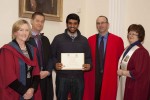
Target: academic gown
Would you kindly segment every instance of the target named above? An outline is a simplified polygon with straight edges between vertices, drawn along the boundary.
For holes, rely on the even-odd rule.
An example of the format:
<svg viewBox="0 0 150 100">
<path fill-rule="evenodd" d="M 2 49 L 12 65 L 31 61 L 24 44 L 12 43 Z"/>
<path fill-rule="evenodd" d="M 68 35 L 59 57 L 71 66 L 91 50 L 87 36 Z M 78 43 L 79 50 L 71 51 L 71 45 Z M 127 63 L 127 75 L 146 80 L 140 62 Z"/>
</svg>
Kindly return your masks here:
<svg viewBox="0 0 150 100">
<path fill-rule="evenodd" d="M 42 56 L 43 66 L 42 66 L 44 71 L 49 71 L 50 73 L 53 69 L 53 64 L 51 58 L 51 50 L 50 43 L 47 37 L 45 36 L 44 35 L 44 34 L 39 35 L 41 36 L 42 46 Z M 53 91 L 52 74 L 52 72 L 49 76 L 43 79 L 41 79 L 40 83 L 40 87 L 42 92 L 42 96 L 43 100 L 53 100 L 53 95 L 54 95 Z M 31 37 L 28 42 L 30 44 L 37 48 L 36 42 L 35 42 L 34 38 Z M 40 58 L 38 53 L 38 59 L 39 65 L 41 65 L 40 62 Z M 39 66 L 40 68 L 41 70 L 41 66 Z"/>
<path fill-rule="evenodd" d="M 11 46 L 8 44 L 4 45 L 0 50 L 0 100 L 19 100 L 20 96 L 17 92 L 10 88 L 9 85 L 10 84 L 17 79 L 19 80 L 21 76 L 19 75 L 23 73 L 20 73 L 20 70 L 22 66 L 20 65 L 23 64 L 19 62 L 20 59 L 25 63 L 29 65 L 34 67 L 32 73 L 32 75 L 39 75 L 39 69 L 37 61 L 36 53 L 36 49 L 35 48 L 33 49 L 34 51 L 33 61 L 32 61 L 26 57 L 21 53 L 19 52 Z M 34 100 L 41 100 L 41 95 L 40 88 L 38 88 L 38 89 L 34 95 Z"/>
<path fill-rule="evenodd" d="M 149 96 L 148 94 L 149 90 L 148 90 L 149 85 L 150 69 L 150 63 L 149 61 L 150 57 L 148 51 L 141 45 L 137 45 L 141 48 L 139 48 L 134 52 L 129 61 L 127 66 L 127 70 L 129 70 L 132 74 L 133 78 L 127 77 L 126 80 L 125 86 L 124 99 L 122 100 L 148 100 L 148 96 Z"/>
<path fill-rule="evenodd" d="M 110 33 L 109 33 L 107 41 L 106 49 L 105 54 L 104 70 L 103 75 L 102 84 L 100 100 L 116 100 L 117 84 L 117 71 L 118 61 L 124 49 L 123 42 L 121 38 L 117 36 Z M 92 58 L 92 67 L 91 71 L 87 72 L 84 73 L 85 85 L 84 89 L 84 93 L 83 100 L 94 100 L 95 96 L 95 77 L 96 59 L 96 55 L 99 55 L 96 52 L 97 44 L 97 42 L 96 44 L 98 34 L 95 34 L 88 39 L 91 50 Z"/>
</svg>

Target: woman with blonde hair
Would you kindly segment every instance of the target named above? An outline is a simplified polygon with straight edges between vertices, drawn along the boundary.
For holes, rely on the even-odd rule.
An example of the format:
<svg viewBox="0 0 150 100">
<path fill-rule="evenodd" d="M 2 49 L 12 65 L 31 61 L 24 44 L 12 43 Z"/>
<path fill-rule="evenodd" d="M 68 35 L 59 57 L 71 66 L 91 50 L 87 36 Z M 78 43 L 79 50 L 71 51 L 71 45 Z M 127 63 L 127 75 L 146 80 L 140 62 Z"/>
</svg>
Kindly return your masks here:
<svg viewBox="0 0 150 100">
<path fill-rule="evenodd" d="M 26 42 L 29 38 L 31 33 L 31 29 L 29 23 L 25 20 L 22 19 L 17 21 L 13 24 L 12 31 L 12 40 L 10 43 L 6 44 L 2 47 L 0 51 L 1 51 L 0 64 L 1 62 L 0 69 L 0 100 L 41 100 L 41 94 L 38 86 L 40 79 L 39 72 L 39 68 L 37 60 L 36 51 L 36 49 L 27 43 Z"/>
</svg>

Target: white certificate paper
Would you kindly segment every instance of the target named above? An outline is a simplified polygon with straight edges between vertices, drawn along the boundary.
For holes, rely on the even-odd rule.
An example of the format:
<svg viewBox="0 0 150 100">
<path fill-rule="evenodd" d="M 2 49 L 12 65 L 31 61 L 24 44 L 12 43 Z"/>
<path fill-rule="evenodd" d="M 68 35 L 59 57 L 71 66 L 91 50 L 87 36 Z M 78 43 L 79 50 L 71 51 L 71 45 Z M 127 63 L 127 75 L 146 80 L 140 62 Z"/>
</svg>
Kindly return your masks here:
<svg viewBox="0 0 150 100">
<path fill-rule="evenodd" d="M 84 62 L 84 53 L 61 53 L 61 62 L 63 65 L 62 71 L 63 70 L 83 70 L 83 67 L 82 69 Z"/>
</svg>

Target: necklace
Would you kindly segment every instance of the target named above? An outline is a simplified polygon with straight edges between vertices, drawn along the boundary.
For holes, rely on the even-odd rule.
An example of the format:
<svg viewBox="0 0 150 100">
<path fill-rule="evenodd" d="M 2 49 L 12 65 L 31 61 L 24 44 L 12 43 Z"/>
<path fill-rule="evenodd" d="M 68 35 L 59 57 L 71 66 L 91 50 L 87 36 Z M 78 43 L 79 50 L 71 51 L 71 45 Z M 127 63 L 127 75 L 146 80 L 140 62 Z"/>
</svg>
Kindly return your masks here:
<svg viewBox="0 0 150 100">
<path fill-rule="evenodd" d="M 21 50 L 26 50 L 26 46 L 25 47 L 21 47 L 20 46 Z"/>
</svg>

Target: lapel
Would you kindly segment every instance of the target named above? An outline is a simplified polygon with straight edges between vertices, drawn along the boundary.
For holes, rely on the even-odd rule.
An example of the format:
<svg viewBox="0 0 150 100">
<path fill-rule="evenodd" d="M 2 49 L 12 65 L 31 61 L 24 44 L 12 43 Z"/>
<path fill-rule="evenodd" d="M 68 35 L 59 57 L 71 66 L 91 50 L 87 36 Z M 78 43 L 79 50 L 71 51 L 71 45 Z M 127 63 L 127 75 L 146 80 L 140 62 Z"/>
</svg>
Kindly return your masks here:
<svg viewBox="0 0 150 100">
<path fill-rule="evenodd" d="M 38 48 L 34 38 L 32 37 L 30 37 L 28 43 L 35 47 L 36 48 Z M 41 67 L 40 58 L 39 52 L 37 52 L 37 53 L 38 63 Z M 41 40 L 42 42 L 42 39 Z M 38 50 L 37 49 L 37 51 L 38 51 Z"/>
<path fill-rule="evenodd" d="M 34 39 L 35 38 L 30 37 L 29 42 L 28 40 L 29 44 L 30 44 L 37 48 L 37 45 Z"/>
</svg>

